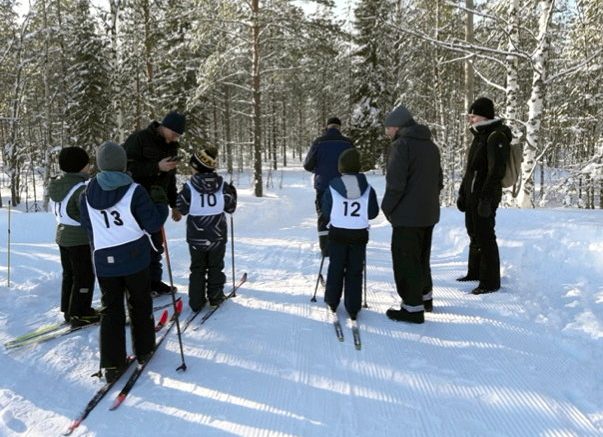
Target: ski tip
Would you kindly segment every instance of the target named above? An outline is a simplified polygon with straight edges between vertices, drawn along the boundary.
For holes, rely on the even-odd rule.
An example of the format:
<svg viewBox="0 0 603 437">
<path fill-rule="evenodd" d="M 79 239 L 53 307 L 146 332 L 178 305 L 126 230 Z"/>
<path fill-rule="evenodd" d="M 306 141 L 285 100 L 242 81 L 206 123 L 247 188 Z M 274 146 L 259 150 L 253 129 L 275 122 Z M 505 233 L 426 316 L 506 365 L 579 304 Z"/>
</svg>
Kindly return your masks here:
<svg viewBox="0 0 603 437">
<path fill-rule="evenodd" d="M 166 309 L 164 309 L 162 313 L 159 321 L 158 324 L 162 326 L 166 324 L 168 320 L 168 310 Z"/>
<path fill-rule="evenodd" d="M 82 420 L 74 420 L 65 433 L 63 433 L 64 436 L 68 436 L 72 434 L 75 429 L 80 425 L 81 421 Z"/>
<path fill-rule="evenodd" d="M 243 282 L 247 280 L 247 272 L 244 272 L 241 279 L 242 279 Z"/>
<path fill-rule="evenodd" d="M 182 300 L 180 300 L 176 302 L 176 311 L 179 315 L 182 312 L 183 308 L 183 304 Z"/>
<path fill-rule="evenodd" d="M 116 398 L 113 404 L 109 409 L 111 411 L 115 410 L 122 404 L 126 397 L 126 395 L 120 394 L 116 397 Z"/>
</svg>

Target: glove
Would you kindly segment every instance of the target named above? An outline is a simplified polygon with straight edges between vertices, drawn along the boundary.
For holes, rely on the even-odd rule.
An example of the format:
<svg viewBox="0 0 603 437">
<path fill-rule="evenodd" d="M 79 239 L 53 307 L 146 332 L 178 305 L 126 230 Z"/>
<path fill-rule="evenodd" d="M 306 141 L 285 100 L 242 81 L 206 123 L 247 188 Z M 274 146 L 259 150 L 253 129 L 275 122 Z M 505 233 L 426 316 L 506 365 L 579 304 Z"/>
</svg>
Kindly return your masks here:
<svg viewBox="0 0 603 437">
<path fill-rule="evenodd" d="M 157 253 L 161 254 L 164 252 L 163 241 L 161 232 L 156 232 L 152 234 L 151 233 L 151 238 L 154 248 L 156 249 Z"/>
<path fill-rule="evenodd" d="M 478 206 L 477 211 L 479 216 L 483 218 L 487 218 L 491 216 L 492 214 L 492 208 L 489 200 L 485 199 L 480 199 L 478 203 Z"/>
<path fill-rule="evenodd" d="M 465 201 L 463 197 L 459 196 L 456 203 L 457 207 L 457 209 L 461 212 L 465 212 L 466 210 Z"/>
</svg>

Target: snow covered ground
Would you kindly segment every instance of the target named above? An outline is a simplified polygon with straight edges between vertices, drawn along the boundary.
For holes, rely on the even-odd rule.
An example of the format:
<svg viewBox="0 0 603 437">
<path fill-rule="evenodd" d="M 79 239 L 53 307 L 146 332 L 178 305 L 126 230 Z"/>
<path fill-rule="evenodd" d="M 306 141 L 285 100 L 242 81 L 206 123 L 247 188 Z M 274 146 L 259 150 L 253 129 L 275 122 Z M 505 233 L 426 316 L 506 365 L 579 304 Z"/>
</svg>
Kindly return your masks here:
<svg viewBox="0 0 603 437">
<path fill-rule="evenodd" d="M 123 382 L 119 382 L 79 428 L 74 435 L 120 436 L 225 435 L 281 436 L 603 436 L 603 212 L 565 209 L 499 210 L 497 229 L 503 267 L 503 290 L 497 294 L 477 296 L 467 294 L 473 284 L 460 284 L 453 280 L 464 272 L 468 244 L 461 213 L 445 208 L 434 235 L 432 262 L 434 281 L 434 312 L 426 315 L 426 323 L 418 326 L 392 322 L 384 316 L 386 309 L 397 304 L 389 250 L 390 227 L 380 215 L 373 223 L 368 251 L 368 307 L 359 314 L 363 350 L 354 350 L 350 329 L 344 326 L 345 342 L 338 342 L 321 302 L 310 303 L 319 264 L 311 175 L 295 168 L 276 173 L 264 199 L 253 197 L 248 174 L 238 180 L 240 203 L 234 218 L 237 277 L 246 270 L 250 280 L 200 330 L 191 325 L 183 336 L 187 372 L 175 372 L 180 360 L 178 341 L 173 329 L 123 405 L 116 411 L 107 410 Z M 98 369 L 98 329 L 91 328 L 61 339 L 26 348 L 0 352 L 0 436 L 61 434 L 102 384 L 89 376 Z M 39 325 L 59 320 L 60 260 L 54 240 L 54 219 L 49 213 L 28 214 L 12 211 L 11 288 L 6 288 L 7 209 L 0 212 L 0 339 L 1 343 Z M 176 284 L 184 293 L 188 279 L 188 254 L 183 223 L 168 222 L 167 229 Z M 381 199 L 384 186 L 382 175 L 369 176 Z M 227 251 L 226 274 L 231 279 L 230 255 Z"/>
</svg>

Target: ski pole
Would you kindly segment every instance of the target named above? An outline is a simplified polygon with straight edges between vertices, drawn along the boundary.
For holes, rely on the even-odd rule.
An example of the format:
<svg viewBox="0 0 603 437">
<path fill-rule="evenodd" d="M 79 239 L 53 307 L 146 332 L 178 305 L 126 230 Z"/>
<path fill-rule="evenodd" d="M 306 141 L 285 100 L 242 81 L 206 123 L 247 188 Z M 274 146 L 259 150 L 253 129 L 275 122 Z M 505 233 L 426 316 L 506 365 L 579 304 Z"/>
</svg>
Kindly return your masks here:
<svg viewBox="0 0 603 437">
<path fill-rule="evenodd" d="M 162 237 L 165 250 L 166 259 L 166 263 L 168 268 L 168 272 L 170 284 L 170 294 L 172 299 L 172 303 L 174 311 L 176 325 L 182 364 L 175 370 L 180 371 L 186 371 L 187 367 L 185 363 L 181 333 L 179 321 L 179 316 L 178 312 L 176 308 L 176 301 L 174 293 L 173 279 L 167 239 L 164 227 L 162 227 L 161 230 Z"/>
<path fill-rule="evenodd" d="M 7 251 L 7 288 L 10 288 L 10 256 L 11 250 L 10 252 L 11 240 L 11 211 L 12 199 L 8 199 L 8 228 Z"/>
<path fill-rule="evenodd" d="M 323 264 L 325 259 L 325 258 L 324 254 L 321 259 L 321 261 L 319 269 L 319 273 L 317 277 L 316 284 L 313 296 L 311 299 L 311 302 L 316 302 L 316 296 L 318 287 L 322 273 Z"/>
<path fill-rule="evenodd" d="M 365 251 L 365 258 L 363 263 L 364 275 L 364 303 L 363 307 L 366 308 L 368 308 L 367 299 L 367 276 L 366 257 L 366 249 Z"/>
<path fill-rule="evenodd" d="M 234 223 L 233 216 L 234 215 L 230 214 L 230 219 L 231 241 L 231 256 L 232 274 L 233 292 L 232 297 L 236 297 L 235 273 L 235 265 L 234 244 Z"/>
</svg>

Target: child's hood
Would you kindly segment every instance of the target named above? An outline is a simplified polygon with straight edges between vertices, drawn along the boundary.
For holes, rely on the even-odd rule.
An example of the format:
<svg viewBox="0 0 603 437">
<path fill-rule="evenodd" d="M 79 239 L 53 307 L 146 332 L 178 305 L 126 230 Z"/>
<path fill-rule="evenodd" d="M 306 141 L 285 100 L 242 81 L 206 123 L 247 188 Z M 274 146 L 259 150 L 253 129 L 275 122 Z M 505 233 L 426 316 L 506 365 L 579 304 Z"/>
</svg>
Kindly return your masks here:
<svg viewBox="0 0 603 437">
<path fill-rule="evenodd" d="M 201 193 L 208 194 L 216 193 L 222 187 L 223 177 L 214 172 L 209 173 L 197 173 L 191 177 L 191 183 L 196 190 Z"/>
</svg>

